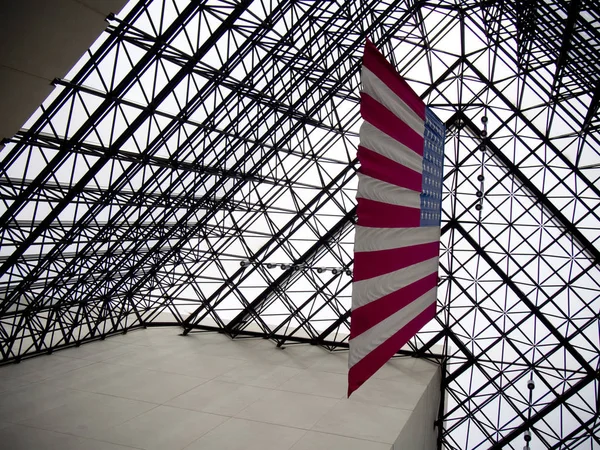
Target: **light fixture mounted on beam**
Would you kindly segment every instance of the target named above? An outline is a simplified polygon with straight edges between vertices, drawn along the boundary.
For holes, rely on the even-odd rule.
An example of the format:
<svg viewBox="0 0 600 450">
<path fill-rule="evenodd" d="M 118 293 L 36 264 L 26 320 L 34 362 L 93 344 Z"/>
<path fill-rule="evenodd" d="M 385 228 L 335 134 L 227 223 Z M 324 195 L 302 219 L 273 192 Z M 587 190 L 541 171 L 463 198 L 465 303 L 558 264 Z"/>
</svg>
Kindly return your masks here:
<svg viewBox="0 0 600 450">
<path fill-rule="evenodd" d="M 319 275 L 328 271 L 335 275 L 342 273 L 352 278 L 353 274 L 352 269 L 341 267 L 331 267 L 311 266 L 304 264 L 273 263 L 272 262 L 266 263 L 258 263 L 247 260 L 241 260 L 239 265 L 243 268 L 253 265 L 256 266 L 262 265 L 268 269 L 272 269 L 279 268 L 282 270 L 287 270 L 292 269 L 293 271 L 308 270 L 316 271 Z"/>
</svg>

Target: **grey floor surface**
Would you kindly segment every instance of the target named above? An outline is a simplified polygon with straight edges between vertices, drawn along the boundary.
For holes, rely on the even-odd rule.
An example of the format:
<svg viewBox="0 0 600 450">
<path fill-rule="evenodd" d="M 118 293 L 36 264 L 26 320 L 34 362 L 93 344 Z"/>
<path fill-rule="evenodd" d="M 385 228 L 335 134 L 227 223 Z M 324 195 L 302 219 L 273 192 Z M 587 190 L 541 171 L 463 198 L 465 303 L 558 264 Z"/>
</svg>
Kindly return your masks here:
<svg viewBox="0 0 600 450">
<path fill-rule="evenodd" d="M 435 372 L 435 366 L 417 359 L 399 359 L 389 363 L 349 400 L 345 398 L 347 365 L 347 352 L 329 353 L 320 348 L 304 345 L 278 349 L 272 343 L 259 339 L 232 341 L 223 335 L 208 333 L 180 336 L 177 328 L 154 328 L 133 332 L 27 360 L 0 368 L 0 449 L 115 450 L 134 449 L 315 450 L 388 450 Z"/>
</svg>

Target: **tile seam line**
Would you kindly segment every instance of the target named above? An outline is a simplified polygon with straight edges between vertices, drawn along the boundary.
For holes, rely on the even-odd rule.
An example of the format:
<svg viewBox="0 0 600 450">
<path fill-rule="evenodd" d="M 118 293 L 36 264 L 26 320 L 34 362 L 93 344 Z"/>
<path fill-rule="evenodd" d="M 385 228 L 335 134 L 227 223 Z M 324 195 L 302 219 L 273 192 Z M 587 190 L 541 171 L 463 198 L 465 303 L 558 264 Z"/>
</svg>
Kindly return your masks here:
<svg viewBox="0 0 600 450">
<path fill-rule="evenodd" d="M 289 428 L 306 432 L 310 432 L 326 434 L 334 436 L 338 436 L 356 440 L 382 444 L 390 444 L 389 442 L 379 441 L 354 437 L 337 433 L 333 433 L 325 431 L 317 430 L 313 429 L 314 425 L 310 428 L 302 428 L 294 426 L 288 425 L 283 425 L 278 423 L 262 421 L 259 420 L 242 417 L 231 416 L 230 419 L 243 420 L 252 422 L 278 426 L 278 427 Z"/>
<path fill-rule="evenodd" d="M 147 450 L 143 448 L 120 444 L 116 444 L 112 442 L 107 441 L 94 438 L 81 436 L 54 430 L 50 430 L 29 425 L 20 423 L 12 425 L 16 425 L 34 429 L 38 430 L 47 431 L 60 435 L 66 436 L 73 437 L 78 439 L 89 440 L 116 445 L 129 449 L 142 450 Z"/>
<path fill-rule="evenodd" d="M 48 432 L 64 436 L 68 436 L 73 437 L 78 439 L 89 440 L 117 445 L 121 446 L 125 448 L 129 448 L 137 450 L 147 450 L 141 447 L 136 447 L 120 444 L 116 444 L 113 442 L 108 441 L 90 437 L 78 435 L 62 431 L 53 430 L 53 429 L 39 427 L 23 423 L 12 423 L 10 424 L 24 427 Z M 56 408 L 46 411 L 47 412 L 51 411 Z"/>
</svg>

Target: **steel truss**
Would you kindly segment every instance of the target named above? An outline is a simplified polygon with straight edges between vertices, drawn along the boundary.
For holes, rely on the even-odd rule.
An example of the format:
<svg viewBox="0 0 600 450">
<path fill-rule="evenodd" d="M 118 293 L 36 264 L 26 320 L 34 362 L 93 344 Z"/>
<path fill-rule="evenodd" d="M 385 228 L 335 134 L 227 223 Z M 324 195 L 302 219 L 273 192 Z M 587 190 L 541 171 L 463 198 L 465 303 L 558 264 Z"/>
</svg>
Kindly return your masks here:
<svg viewBox="0 0 600 450">
<path fill-rule="evenodd" d="M 109 18 L 107 31 L 65 79 L 55 79 L 55 92 L 0 152 L 1 243 L 0 258 L 0 353 L 6 363 L 147 325 L 178 325 L 187 333 L 210 329 L 236 337 L 265 337 L 280 346 L 306 342 L 333 350 L 347 348 L 355 207 L 360 56 L 365 37 L 372 38 L 447 125 L 440 290 L 437 320 L 427 326 L 400 354 L 427 357 L 442 363 L 445 395 L 437 424 L 440 449 L 522 448 L 523 433 L 530 429 L 539 448 L 596 448 L 600 445 L 599 394 L 600 340 L 600 131 L 600 11 L 595 1 L 393 1 L 141 0 Z M 530 399 L 526 384 L 531 378 L 537 383 Z"/>
</svg>

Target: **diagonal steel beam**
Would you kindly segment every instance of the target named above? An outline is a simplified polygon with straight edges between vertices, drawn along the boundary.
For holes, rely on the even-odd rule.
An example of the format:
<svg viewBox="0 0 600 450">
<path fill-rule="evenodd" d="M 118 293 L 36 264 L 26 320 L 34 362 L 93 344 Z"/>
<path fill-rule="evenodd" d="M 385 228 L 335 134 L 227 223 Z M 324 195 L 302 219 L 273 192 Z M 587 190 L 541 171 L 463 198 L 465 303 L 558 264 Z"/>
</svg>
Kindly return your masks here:
<svg viewBox="0 0 600 450">
<path fill-rule="evenodd" d="M 583 132 L 588 131 L 588 129 L 591 125 L 594 118 L 597 114 L 600 108 L 600 78 L 596 83 L 592 98 L 590 102 L 582 128 Z"/>
<path fill-rule="evenodd" d="M 555 399 L 539 410 L 529 418 L 513 429 L 489 448 L 489 450 L 500 450 L 504 448 L 521 435 L 526 430 L 530 428 L 553 411 L 553 410 L 562 405 L 570 398 L 579 392 L 590 383 L 600 378 L 598 371 L 593 371 L 596 373 L 589 373 L 568 389 L 564 391 L 562 395 L 556 397 Z"/>
<path fill-rule="evenodd" d="M 569 51 L 574 47 L 572 42 L 575 30 L 575 26 L 578 20 L 581 8 L 581 0 L 571 0 L 568 4 L 568 15 L 566 19 L 565 27 L 562 36 L 562 41 L 560 51 L 556 63 L 556 70 L 554 75 L 552 91 L 558 97 L 558 92 L 561 86 L 562 79 L 567 69 L 567 64 L 569 56 Z"/>
<path fill-rule="evenodd" d="M 315 339 L 316 343 L 321 345 L 324 341 L 326 337 L 343 323 L 349 319 L 351 313 L 351 309 L 349 309 L 335 321 L 326 329 Z"/>
<path fill-rule="evenodd" d="M 581 436 L 592 436 L 596 443 L 600 445 L 600 435 L 594 433 L 593 429 L 595 424 L 598 420 L 598 415 L 593 417 L 582 423 L 575 429 L 561 440 L 552 446 L 549 450 L 557 450 L 563 448 L 569 448 L 564 446 L 566 446 L 569 440 L 581 439 Z"/>
</svg>

